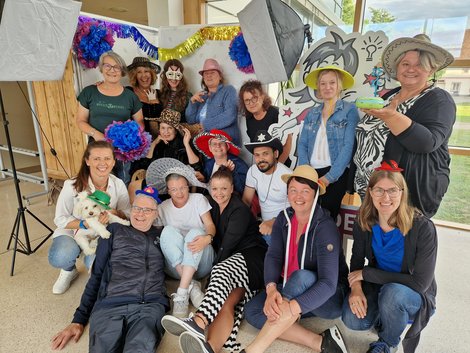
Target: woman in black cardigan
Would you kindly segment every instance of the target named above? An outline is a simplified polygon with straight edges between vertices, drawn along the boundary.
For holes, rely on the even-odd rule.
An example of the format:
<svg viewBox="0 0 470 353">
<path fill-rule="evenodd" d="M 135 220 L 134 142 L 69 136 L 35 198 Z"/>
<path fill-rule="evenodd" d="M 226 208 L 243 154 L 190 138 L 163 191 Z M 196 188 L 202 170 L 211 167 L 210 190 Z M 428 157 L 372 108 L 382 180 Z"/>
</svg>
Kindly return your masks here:
<svg viewBox="0 0 470 353">
<path fill-rule="evenodd" d="M 180 336 L 180 346 L 184 353 L 197 352 L 220 352 L 224 348 L 231 350 L 238 345 L 235 341 L 243 315 L 244 305 L 256 292 L 264 287 L 263 272 L 264 256 L 268 247 L 259 232 L 259 228 L 255 219 L 248 206 L 245 205 L 237 195 L 233 195 L 233 178 L 231 172 L 225 167 L 220 167 L 218 171 L 213 174 L 210 181 L 210 190 L 211 196 L 209 200 L 212 207 L 211 215 L 216 227 L 216 233 L 212 244 L 217 254 L 206 293 L 202 302 L 192 318 L 182 319 L 167 315 L 162 320 L 162 324 L 166 330 L 173 334 Z M 208 330 L 207 340 L 204 334 L 206 326 Z"/>
</svg>

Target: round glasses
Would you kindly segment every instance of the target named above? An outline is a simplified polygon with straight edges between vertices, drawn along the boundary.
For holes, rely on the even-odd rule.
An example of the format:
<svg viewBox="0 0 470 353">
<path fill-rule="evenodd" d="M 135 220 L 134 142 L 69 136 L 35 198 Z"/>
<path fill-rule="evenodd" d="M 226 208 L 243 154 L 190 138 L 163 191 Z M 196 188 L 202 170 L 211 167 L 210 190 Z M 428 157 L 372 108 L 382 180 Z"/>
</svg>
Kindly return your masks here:
<svg viewBox="0 0 470 353">
<path fill-rule="evenodd" d="M 103 69 L 107 71 L 111 71 L 112 70 L 116 72 L 120 72 L 122 70 L 120 66 L 118 65 L 111 65 L 107 63 L 106 63 L 102 65 Z"/>
<path fill-rule="evenodd" d="M 399 196 L 401 191 L 403 191 L 403 189 L 399 189 L 398 187 L 394 187 L 389 189 L 384 189 L 379 187 L 375 187 L 371 189 L 372 193 L 375 197 L 382 197 L 387 193 L 391 199 Z"/>
<path fill-rule="evenodd" d="M 244 102 L 245 105 L 256 104 L 258 102 L 259 98 L 258 96 L 254 96 L 250 99 L 245 99 Z"/>
</svg>

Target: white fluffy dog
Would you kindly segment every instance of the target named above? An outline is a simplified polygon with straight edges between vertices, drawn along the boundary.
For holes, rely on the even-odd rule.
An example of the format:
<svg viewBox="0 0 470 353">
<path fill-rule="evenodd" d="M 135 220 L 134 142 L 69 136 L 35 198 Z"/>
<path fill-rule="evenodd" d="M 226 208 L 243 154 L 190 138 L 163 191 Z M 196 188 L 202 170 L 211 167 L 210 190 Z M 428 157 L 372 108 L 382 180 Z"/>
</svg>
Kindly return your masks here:
<svg viewBox="0 0 470 353">
<path fill-rule="evenodd" d="M 110 237 L 111 233 L 106 228 L 106 226 L 99 222 L 99 217 L 102 211 L 106 211 L 106 208 L 89 198 L 87 191 L 82 191 L 77 196 L 78 201 L 75 204 L 73 214 L 88 223 L 88 229 L 78 229 L 75 234 L 74 238 L 76 242 L 83 251 L 85 255 L 91 255 L 95 253 L 99 236 L 106 239 Z M 108 211 L 109 223 L 119 223 L 125 225 L 130 225 L 130 222 L 119 217 L 109 212 Z"/>
</svg>

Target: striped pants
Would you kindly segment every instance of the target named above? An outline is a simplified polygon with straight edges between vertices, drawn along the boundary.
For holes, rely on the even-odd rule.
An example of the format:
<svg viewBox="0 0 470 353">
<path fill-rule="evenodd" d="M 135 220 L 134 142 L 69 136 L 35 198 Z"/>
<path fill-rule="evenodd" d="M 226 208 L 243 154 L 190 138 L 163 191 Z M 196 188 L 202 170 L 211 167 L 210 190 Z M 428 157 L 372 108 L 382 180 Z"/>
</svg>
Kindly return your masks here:
<svg viewBox="0 0 470 353">
<path fill-rule="evenodd" d="M 245 297 L 236 305 L 235 310 L 234 324 L 231 333 L 223 347 L 230 351 L 238 351 L 241 345 L 235 341 L 239 330 L 239 327 L 243 318 L 245 304 L 257 293 L 249 289 L 248 269 L 244 258 L 242 254 L 237 253 L 214 266 L 211 272 L 210 281 L 203 300 L 198 308 L 197 313 L 203 314 L 209 325 L 213 322 L 231 292 L 236 288 L 245 288 Z"/>
</svg>

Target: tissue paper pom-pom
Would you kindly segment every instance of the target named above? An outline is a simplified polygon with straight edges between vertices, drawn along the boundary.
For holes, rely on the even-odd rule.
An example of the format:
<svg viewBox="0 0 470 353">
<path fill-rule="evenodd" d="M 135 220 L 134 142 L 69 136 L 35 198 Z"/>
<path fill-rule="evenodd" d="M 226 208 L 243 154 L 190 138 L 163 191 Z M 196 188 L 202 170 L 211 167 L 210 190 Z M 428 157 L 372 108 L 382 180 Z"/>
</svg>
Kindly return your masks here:
<svg viewBox="0 0 470 353">
<path fill-rule="evenodd" d="M 105 129 L 105 136 L 106 140 L 112 143 L 115 148 L 115 155 L 118 160 L 125 162 L 134 161 L 146 156 L 150 148 L 152 140 L 151 135 L 134 121 L 128 120 L 125 122 L 120 121 L 118 122 L 114 122 Z"/>
<path fill-rule="evenodd" d="M 232 61 L 236 63 L 237 68 L 241 71 L 245 73 L 254 73 L 254 69 L 252 63 L 251 57 L 244 39 L 242 32 L 239 32 L 233 39 L 230 44 L 229 51 L 229 55 Z"/>
<path fill-rule="evenodd" d="M 73 47 L 79 61 L 84 68 L 96 68 L 98 65 L 99 59 L 102 54 L 112 49 L 114 42 L 112 29 L 96 21 L 90 21 L 88 22 L 80 21 L 73 41 Z"/>
</svg>

